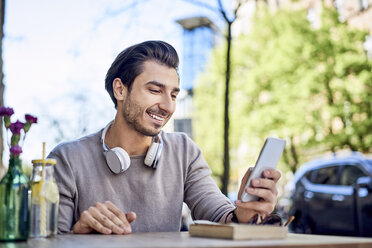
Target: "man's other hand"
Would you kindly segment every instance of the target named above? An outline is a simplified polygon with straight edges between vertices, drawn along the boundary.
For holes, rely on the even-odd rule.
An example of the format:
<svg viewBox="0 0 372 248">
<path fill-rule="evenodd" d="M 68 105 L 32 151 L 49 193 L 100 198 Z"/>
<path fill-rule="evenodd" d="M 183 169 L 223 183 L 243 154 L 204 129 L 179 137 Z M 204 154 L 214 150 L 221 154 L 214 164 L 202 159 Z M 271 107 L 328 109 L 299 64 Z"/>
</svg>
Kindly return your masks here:
<svg viewBox="0 0 372 248">
<path fill-rule="evenodd" d="M 277 198 L 278 192 L 276 186 L 277 181 L 280 179 L 281 175 L 280 171 L 273 169 L 267 169 L 263 171 L 263 178 L 256 178 L 251 181 L 252 187 L 245 188 L 246 183 L 251 172 L 253 168 L 250 168 L 246 173 L 242 180 L 238 196 L 238 200 L 234 202 L 237 207 L 235 211 L 239 222 L 244 223 L 248 222 L 255 214 L 259 214 L 263 218 L 271 213 L 275 208 L 277 202 Z M 259 201 L 241 202 L 241 196 L 244 190 L 248 193 L 255 196 L 259 197 Z"/>
<path fill-rule="evenodd" d="M 103 203 L 97 203 L 93 206 L 89 208 L 82 213 L 78 222 L 76 222 L 73 228 L 73 232 L 79 234 L 86 234 L 91 232 L 96 231 L 103 234 L 130 234 L 132 231 L 130 223 L 136 219 L 136 214 L 133 212 L 124 213 L 119 209 L 110 201 L 107 201 Z"/>
</svg>

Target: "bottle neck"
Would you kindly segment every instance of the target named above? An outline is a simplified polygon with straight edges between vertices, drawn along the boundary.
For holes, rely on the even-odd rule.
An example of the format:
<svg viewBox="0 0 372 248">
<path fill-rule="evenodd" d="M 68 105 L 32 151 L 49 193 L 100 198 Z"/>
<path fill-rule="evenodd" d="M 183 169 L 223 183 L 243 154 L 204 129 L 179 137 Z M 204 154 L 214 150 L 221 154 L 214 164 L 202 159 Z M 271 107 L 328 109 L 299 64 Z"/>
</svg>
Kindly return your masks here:
<svg viewBox="0 0 372 248">
<path fill-rule="evenodd" d="M 54 167 L 51 165 L 47 165 L 49 166 L 45 166 L 44 173 L 45 174 L 44 177 L 46 180 L 53 179 L 54 179 Z"/>
<path fill-rule="evenodd" d="M 22 161 L 19 157 L 15 157 L 11 156 L 9 160 L 8 173 L 12 173 L 10 174 L 14 176 L 14 175 L 21 174 L 23 173 L 22 166 Z"/>
<path fill-rule="evenodd" d="M 9 160 L 9 169 L 12 168 L 16 168 L 20 170 L 22 170 L 22 161 L 19 157 L 15 157 L 11 156 Z"/>
<path fill-rule="evenodd" d="M 42 164 L 37 164 L 35 165 L 34 165 L 32 174 L 31 179 L 33 181 L 39 181 L 44 178 L 45 180 L 54 179 L 54 169 L 53 165 L 47 164 L 44 167 L 44 174 L 43 172 L 43 168 Z"/>
</svg>

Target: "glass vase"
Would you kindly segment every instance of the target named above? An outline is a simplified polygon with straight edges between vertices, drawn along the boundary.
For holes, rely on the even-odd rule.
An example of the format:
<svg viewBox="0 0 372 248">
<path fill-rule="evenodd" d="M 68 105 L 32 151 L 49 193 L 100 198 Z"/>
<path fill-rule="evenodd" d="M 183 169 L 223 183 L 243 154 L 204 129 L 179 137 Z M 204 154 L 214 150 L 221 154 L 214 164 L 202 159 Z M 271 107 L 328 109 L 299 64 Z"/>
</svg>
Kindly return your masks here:
<svg viewBox="0 0 372 248">
<path fill-rule="evenodd" d="M 29 181 L 27 176 L 23 172 L 21 164 L 21 159 L 17 157 L 11 157 L 9 161 L 9 166 L 7 172 L 0 182 L 0 241 L 8 241 L 27 240 L 29 233 L 29 210 L 28 199 Z"/>
</svg>

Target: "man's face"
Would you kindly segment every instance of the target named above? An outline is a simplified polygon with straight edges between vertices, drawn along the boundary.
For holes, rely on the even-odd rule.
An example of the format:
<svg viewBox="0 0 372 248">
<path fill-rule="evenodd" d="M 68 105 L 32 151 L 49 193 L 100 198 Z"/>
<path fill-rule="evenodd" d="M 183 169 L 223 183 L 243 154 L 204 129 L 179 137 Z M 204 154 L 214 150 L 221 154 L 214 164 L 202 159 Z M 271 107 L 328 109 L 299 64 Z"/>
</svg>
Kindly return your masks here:
<svg viewBox="0 0 372 248">
<path fill-rule="evenodd" d="M 159 133 L 161 129 L 168 121 L 174 112 L 176 105 L 176 98 L 179 92 L 179 83 L 177 73 L 175 69 L 160 64 L 153 61 L 146 61 L 143 65 L 143 72 L 136 77 L 132 85 L 131 89 L 123 103 L 123 109 L 122 114 L 128 125 L 141 134 L 148 136 L 155 136 Z"/>
</svg>

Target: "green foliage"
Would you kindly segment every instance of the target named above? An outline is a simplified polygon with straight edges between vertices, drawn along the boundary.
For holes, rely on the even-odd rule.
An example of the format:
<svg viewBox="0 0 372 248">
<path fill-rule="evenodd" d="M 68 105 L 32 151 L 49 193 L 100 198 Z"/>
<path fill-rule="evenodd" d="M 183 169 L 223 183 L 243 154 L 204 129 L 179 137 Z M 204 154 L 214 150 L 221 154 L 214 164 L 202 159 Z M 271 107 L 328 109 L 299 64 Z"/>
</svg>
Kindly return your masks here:
<svg viewBox="0 0 372 248">
<path fill-rule="evenodd" d="M 346 23 L 339 23 L 337 11 L 323 7 L 321 27 L 312 27 L 306 18 L 306 11 L 292 11 L 280 10 L 274 14 L 264 10 L 258 11 L 254 19 L 254 24 L 250 34 L 239 37 L 234 43 L 232 61 L 233 72 L 230 99 L 232 165 L 248 167 L 246 163 L 252 164 L 266 136 L 279 136 L 289 140 L 283 161 L 294 172 L 299 164 L 320 152 L 342 149 L 358 150 L 362 152 L 372 152 L 372 136 L 372 64 L 363 48 L 366 32 L 349 27 Z M 205 156 L 215 173 L 219 174 L 222 170 L 223 104 L 224 78 L 223 53 L 225 47 L 217 47 L 210 66 L 200 78 L 195 91 L 195 100 L 197 111 L 195 128 L 196 132 L 196 140 L 202 148 Z"/>
<path fill-rule="evenodd" d="M 202 83 L 198 85 L 194 97 L 195 101 L 196 111 L 194 118 L 194 123 L 196 123 L 193 129 L 197 138 L 199 144 L 203 149 L 203 153 L 211 167 L 214 174 L 217 177 L 221 175 L 223 170 L 223 103 L 224 85 L 223 81 L 224 75 L 224 49 L 216 49 L 213 58 L 216 62 L 212 65 L 208 66 L 207 73 L 201 75 L 199 79 Z M 203 116 L 205 114 L 208 116 Z"/>
</svg>

